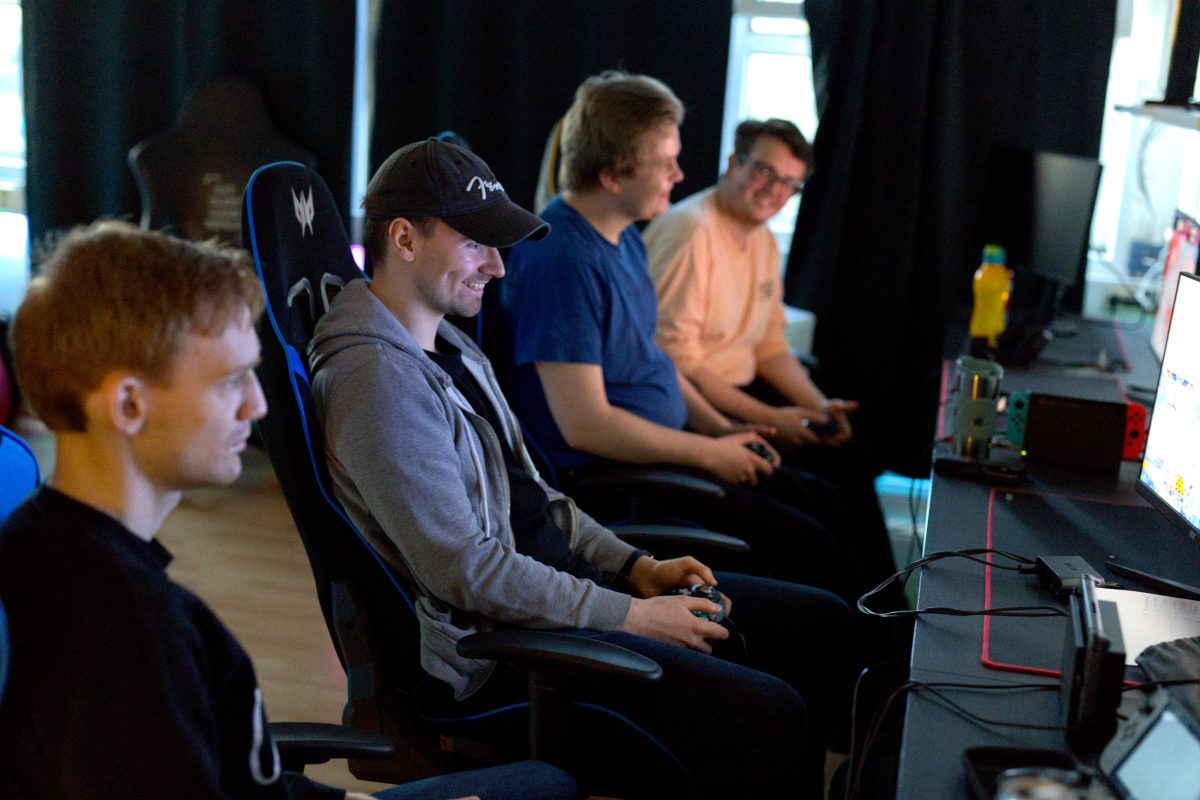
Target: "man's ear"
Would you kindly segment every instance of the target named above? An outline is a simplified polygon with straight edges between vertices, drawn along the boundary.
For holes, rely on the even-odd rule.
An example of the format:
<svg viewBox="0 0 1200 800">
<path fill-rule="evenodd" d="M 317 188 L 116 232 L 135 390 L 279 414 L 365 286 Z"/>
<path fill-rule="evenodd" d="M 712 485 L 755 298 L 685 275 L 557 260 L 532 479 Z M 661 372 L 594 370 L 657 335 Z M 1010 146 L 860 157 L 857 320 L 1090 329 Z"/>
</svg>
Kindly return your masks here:
<svg viewBox="0 0 1200 800">
<path fill-rule="evenodd" d="M 415 227 L 407 218 L 397 217 L 390 222 L 388 229 L 388 235 L 389 249 L 393 250 L 404 261 L 411 262 L 415 260 L 418 246 L 417 241 L 418 237 Z"/>
<path fill-rule="evenodd" d="M 601 169 L 598 176 L 601 188 L 611 194 L 620 194 L 622 189 L 622 184 L 623 176 L 619 175 L 610 169 Z"/>
<path fill-rule="evenodd" d="M 88 417 L 102 422 L 127 435 L 135 435 L 144 428 L 148 416 L 150 403 L 148 387 L 144 380 L 131 374 L 114 372 L 107 376 L 101 383 L 97 390 L 90 395 L 87 402 Z"/>
</svg>

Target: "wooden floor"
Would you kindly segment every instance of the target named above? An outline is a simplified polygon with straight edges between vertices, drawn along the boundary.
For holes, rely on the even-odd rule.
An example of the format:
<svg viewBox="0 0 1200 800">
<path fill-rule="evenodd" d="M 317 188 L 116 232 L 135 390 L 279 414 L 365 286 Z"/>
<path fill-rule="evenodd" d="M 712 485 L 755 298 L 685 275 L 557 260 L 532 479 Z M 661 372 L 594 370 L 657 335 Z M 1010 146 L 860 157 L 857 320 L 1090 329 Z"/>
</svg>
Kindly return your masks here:
<svg viewBox="0 0 1200 800">
<path fill-rule="evenodd" d="M 245 451 L 243 475 L 231 486 L 188 491 L 177 509 L 166 519 L 158 539 L 175 557 L 168 571 L 173 579 L 197 593 L 232 631 L 253 660 L 270 719 L 274 721 L 317 721 L 339 723 L 346 696 L 345 676 L 333 648 L 318 605 L 307 559 L 266 454 L 253 446 Z M 308 768 L 306 775 L 332 786 L 371 792 L 386 786 L 353 778 L 342 760 Z M 25 419 L 16 428 L 36 452 L 45 476 L 53 470 L 52 438 L 38 423 Z M 845 757 L 831 755 L 827 764 L 827 776 Z"/>
</svg>

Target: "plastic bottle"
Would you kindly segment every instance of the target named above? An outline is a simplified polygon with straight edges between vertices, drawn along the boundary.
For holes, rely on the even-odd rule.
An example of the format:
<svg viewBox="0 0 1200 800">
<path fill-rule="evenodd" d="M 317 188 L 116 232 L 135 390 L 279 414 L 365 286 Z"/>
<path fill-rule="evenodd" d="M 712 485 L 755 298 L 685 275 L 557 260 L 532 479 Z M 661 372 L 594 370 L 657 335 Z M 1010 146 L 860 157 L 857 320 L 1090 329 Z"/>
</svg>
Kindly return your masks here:
<svg viewBox="0 0 1200 800">
<path fill-rule="evenodd" d="M 1005 330 L 1007 319 L 1007 306 L 1012 288 L 1012 272 L 1005 266 L 1006 252 L 1000 245 L 990 244 L 984 246 L 982 264 L 975 273 L 973 281 L 974 304 L 969 326 L 969 335 L 972 340 L 982 340 L 989 349 L 994 348 L 998 338 Z"/>
</svg>

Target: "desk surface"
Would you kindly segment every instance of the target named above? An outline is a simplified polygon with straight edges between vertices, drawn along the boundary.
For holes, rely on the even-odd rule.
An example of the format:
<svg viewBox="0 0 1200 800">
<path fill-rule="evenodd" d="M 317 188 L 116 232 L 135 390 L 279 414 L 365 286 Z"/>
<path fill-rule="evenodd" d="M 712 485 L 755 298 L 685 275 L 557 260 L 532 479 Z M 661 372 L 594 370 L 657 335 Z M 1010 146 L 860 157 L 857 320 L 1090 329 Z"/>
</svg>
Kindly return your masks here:
<svg viewBox="0 0 1200 800">
<path fill-rule="evenodd" d="M 943 476 L 934 476 L 927 517 L 925 552 L 992 546 L 1031 558 L 1041 555 L 1080 555 L 1108 579 L 1121 580 L 1103 566 L 1108 557 L 1168 577 L 1193 583 L 1200 574 L 1200 551 L 1136 494 L 1137 463 L 1124 463 L 1118 477 L 1100 478 L 1065 470 L 1031 468 L 1028 482 L 1010 490 Z M 1063 646 L 1066 618 L 1000 618 L 924 616 L 915 625 L 911 672 L 914 681 L 979 683 L 995 685 L 1056 684 Z M 984 745 L 1064 749 L 1062 732 L 990 726 L 969 720 L 923 692 L 910 695 L 905 717 L 899 779 L 899 798 L 918 800 L 967 797 L 962 752 L 966 747 Z M 1058 604 L 1034 577 L 991 568 L 962 559 L 946 559 L 922 570 L 916 607 L 972 608 Z M 1140 336 L 1122 343 L 1133 369 L 1125 373 L 1104 373 L 1044 363 L 1006 372 L 1003 390 L 1022 388 L 1109 400 L 1120 397 L 1122 376 L 1129 384 L 1154 387 L 1158 368 Z M 1052 726 L 1060 723 L 1059 695 L 1052 691 L 982 692 L 950 689 L 948 695 L 978 715 L 991 719 Z M 1079 336 L 1113 331 L 1111 324 L 1082 322 Z M 985 630 L 991 667 L 983 662 Z M 1087 340 L 1075 339 L 1073 349 L 1088 349 Z M 1055 358 L 1052 342 L 1045 355 Z"/>
</svg>

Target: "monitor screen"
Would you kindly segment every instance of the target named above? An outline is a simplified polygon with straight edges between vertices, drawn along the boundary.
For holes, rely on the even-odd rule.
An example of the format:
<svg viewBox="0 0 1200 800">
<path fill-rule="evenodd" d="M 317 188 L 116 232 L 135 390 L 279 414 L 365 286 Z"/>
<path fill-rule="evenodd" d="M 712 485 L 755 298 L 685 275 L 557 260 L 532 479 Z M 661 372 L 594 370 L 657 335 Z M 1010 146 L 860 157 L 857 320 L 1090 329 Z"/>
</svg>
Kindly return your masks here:
<svg viewBox="0 0 1200 800">
<path fill-rule="evenodd" d="M 995 243 L 1007 248 L 1007 265 L 1020 275 L 1033 274 L 1067 287 L 1076 283 L 1084 266 L 1092 217 L 1102 168 L 1097 159 L 1047 151 L 1038 151 L 1002 146 L 992 153 L 987 172 L 980 225 L 980 244 Z"/>
<path fill-rule="evenodd" d="M 1178 277 L 1181 272 L 1195 274 L 1197 265 L 1197 253 L 1200 246 L 1200 224 L 1182 211 L 1177 211 L 1164 262 L 1162 290 L 1151 336 L 1151 346 L 1156 354 L 1161 360 L 1172 315 Z"/>
<path fill-rule="evenodd" d="M 1009 307 L 1009 328 L 1046 327 L 1052 322 L 1064 290 L 1080 282 L 1085 267 L 1091 223 L 1102 167 L 1096 159 L 1054 152 L 999 146 L 991 153 L 984 185 L 978 233 L 978 247 L 991 243 L 1006 247 L 1006 264 L 1015 273 Z"/>
<path fill-rule="evenodd" d="M 1200 535 L 1200 391 L 1197 387 L 1200 376 L 1200 278 L 1181 272 L 1174 300 L 1174 310 L 1166 339 L 1154 408 L 1146 438 L 1145 449 L 1137 489 L 1154 506 L 1195 538 Z"/>
<path fill-rule="evenodd" d="M 1134 800 L 1200 800 L 1200 741 L 1197 734 L 1169 707 L 1161 714 L 1135 747 L 1117 768 L 1111 778 L 1122 797 Z"/>
</svg>

